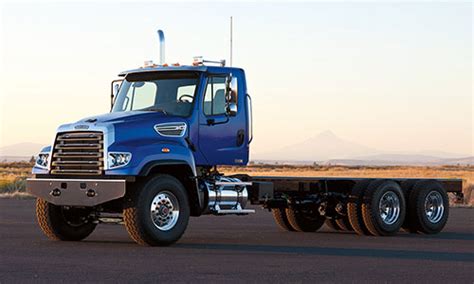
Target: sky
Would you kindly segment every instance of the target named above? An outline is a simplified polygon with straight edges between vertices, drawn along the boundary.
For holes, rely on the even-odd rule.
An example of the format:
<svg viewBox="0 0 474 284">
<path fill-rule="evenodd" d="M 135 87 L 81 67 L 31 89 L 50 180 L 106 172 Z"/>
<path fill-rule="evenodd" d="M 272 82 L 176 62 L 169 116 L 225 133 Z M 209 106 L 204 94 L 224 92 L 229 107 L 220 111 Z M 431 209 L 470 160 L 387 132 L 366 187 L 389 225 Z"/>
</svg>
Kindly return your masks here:
<svg viewBox="0 0 474 284">
<path fill-rule="evenodd" d="M 233 64 L 246 70 L 248 88 L 254 103 L 254 132 L 253 153 L 267 152 L 305 140 L 328 129 L 340 137 L 376 149 L 388 151 L 428 151 L 433 150 L 470 155 L 474 153 L 473 112 L 473 5 L 469 2 L 444 3 L 440 2 L 421 2 L 417 3 L 395 2 L 240 3 L 136 3 L 44 3 L 8 2 L 0 5 L 0 147 L 23 142 L 50 144 L 58 125 L 109 111 L 110 82 L 121 71 L 141 66 L 145 60 L 158 60 L 159 53 L 156 29 L 164 29 L 166 38 L 166 61 L 190 65 L 193 56 L 200 55 L 213 59 L 229 59 L 229 16 L 234 17 L 234 49 Z"/>
</svg>

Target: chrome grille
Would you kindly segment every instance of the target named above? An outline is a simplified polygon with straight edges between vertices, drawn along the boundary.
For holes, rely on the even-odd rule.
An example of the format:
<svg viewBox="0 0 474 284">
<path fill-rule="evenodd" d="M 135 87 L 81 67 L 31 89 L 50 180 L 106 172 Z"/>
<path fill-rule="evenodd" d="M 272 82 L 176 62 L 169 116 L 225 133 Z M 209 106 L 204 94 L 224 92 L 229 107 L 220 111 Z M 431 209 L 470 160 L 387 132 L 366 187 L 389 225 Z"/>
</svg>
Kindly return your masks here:
<svg viewBox="0 0 474 284">
<path fill-rule="evenodd" d="M 51 174 L 87 175 L 98 175 L 102 174 L 104 168 L 103 147 L 103 132 L 80 131 L 82 132 L 71 132 L 59 133 L 56 138 L 55 145 L 53 151 L 51 163 Z"/>
</svg>

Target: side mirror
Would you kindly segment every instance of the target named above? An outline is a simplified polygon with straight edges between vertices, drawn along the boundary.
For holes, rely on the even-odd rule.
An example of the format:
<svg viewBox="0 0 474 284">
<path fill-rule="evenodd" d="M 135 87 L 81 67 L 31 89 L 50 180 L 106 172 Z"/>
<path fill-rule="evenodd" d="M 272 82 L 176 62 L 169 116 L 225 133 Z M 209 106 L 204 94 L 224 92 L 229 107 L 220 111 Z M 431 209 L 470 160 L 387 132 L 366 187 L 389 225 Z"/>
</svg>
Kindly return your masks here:
<svg viewBox="0 0 474 284">
<path fill-rule="evenodd" d="M 226 111 L 228 116 L 236 116 L 238 108 L 237 110 L 237 104 L 235 103 L 229 103 L 227 107 L 227 110 Z"/>
<path fill-rule="evenodd" d="M 237 79 L 236 77 L 232 77 L 232 73 L 227 77 L 226 82 L 226 93 L 227 115 L 230 116 L 234 116 L 237 114 L 238 108 L 237 104 L 238 100 L 238 88 Z"/>
</svg>

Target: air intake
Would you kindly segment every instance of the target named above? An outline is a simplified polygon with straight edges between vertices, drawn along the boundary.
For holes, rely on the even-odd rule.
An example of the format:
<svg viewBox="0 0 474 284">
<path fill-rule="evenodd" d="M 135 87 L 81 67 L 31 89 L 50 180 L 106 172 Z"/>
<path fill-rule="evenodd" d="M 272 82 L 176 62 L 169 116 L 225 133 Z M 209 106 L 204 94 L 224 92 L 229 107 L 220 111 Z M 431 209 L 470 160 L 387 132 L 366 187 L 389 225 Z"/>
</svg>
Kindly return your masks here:
<svg viewBox="0 0 474 284">
<path fill-rule="evenodd" d="M 159 133 L 161 136 L 170 137 L 183 137 L 186 131 L 187 126 L 186 123 L 182 122 L 173 122 L 171 123 L 166 123 L 158 124 L 154 126 L 155 131 Z"/>
</svg>

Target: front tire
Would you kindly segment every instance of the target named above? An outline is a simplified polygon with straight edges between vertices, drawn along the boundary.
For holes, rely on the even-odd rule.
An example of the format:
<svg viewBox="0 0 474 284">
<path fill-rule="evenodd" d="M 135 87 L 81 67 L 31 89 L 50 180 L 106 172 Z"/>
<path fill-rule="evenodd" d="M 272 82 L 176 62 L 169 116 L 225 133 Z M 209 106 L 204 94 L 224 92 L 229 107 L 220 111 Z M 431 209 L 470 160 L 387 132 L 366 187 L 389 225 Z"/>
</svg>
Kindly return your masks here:
<svg viewBox="0 0 474 284">
<path fill-rule="evenodd" d="M 79 241 L 89 236 L 94 230 L 97 224 L 93 222 L 93 218 L 90 215 L 92 211 L 92 208 L 88 208 L 61 206 L 54 205 L 42 199 L 38 198 L 36 201 L 36 213 L 38 224 L 45 235 L 52 240 L 73 241 Z"/>
<path fill-rule="evenodd" d="M 135 188 L 127 196 L 123 214 L 125 226 L 131 238 L 139 244 L 153 246 L 165 246 L 173 243 L 180 239 L 184 232 L 188 224 L 190 213 L 188 198 L 186 191 L 181 182 L 172 176 L 168 175 L 158 175 L 142 183 L 137 184 Z"/>
</svg>

